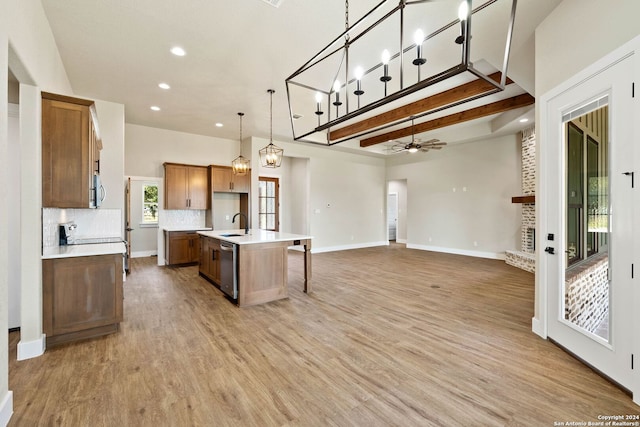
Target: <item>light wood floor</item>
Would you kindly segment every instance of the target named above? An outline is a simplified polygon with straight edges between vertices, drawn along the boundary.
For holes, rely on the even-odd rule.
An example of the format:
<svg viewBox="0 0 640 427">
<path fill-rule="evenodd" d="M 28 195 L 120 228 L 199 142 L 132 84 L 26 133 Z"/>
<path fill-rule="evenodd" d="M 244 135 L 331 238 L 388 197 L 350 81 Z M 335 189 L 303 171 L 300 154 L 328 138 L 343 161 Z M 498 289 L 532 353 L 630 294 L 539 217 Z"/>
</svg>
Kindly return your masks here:
<svg viewBox="0 0 640 427">
<path fill-rule="evenodd" d="M 197 276 L 197 268 L 157 268 L 155 258 L 133 259 L 133 272 L 125 283 L 125 320 L 118 334 L 48 350 L 42 357 L 16 363 L 17 332 L 10 335 L 10 388 L 14 393 L 13 426 L 391 426 L 552 426 L 555 421 L 597 421 L 597 415 L 640 413 L 629 397 L 558 348 L 530 332 L 533 309 L 533 275 L 497 261 L 405 249 L 402 245 L 313 255 L 314 294 L 302 294 L 302 255 L 290 252 L 290 299 L 240 310 L 225 299 L 219 291 Z"/>
</svg>

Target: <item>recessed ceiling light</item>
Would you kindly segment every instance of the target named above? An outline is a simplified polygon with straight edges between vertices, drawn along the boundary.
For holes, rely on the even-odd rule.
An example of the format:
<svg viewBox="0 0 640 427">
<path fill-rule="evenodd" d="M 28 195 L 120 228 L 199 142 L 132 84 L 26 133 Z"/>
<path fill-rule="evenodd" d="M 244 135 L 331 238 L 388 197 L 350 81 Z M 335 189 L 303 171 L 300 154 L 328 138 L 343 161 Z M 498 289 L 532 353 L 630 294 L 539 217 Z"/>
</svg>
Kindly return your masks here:
<svg viewBox="0 0 640 427">
<path fill-rule="evenodd" d="M 518 121 L 521 123 L 525 123 L 529 121 L 529 119 L 527 118 L 523 118 Z"/>
<path fill-rule="evenodd" d="M 158 86 L 162 89 L 166 89 L 164 90 L 170 89 L 170 85 L 166 83 L 162 82 L 163 83 L 159 83 Z"/>
<path fill-rule="evenodd" d="M 172 54 L 176 55 L 177 56 L 184 56 L 186 53 L 184 49 L 180 47 L 176 46 L 177 47 L 174 47 L 170 50 Z"/>
<path fill-rule="evenodd" d="M 156 106 L 151 106 L 150 109 L 154 111 L 159 111 L 161 110 L 160 107 Z"/>
<path fill-rule="evenodd" d="M 218 122 L 218 123 L 215 124 L 216 127 L 223 127 L 223 124 Z"/>
</svg>

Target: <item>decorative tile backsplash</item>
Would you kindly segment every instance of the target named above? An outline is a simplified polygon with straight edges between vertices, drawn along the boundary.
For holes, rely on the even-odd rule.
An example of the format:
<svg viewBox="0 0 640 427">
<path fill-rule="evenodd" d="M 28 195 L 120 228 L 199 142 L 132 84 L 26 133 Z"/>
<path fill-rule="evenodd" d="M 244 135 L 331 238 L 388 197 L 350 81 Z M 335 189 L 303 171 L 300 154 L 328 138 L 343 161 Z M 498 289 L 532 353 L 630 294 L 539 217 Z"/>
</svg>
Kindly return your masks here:
<svg viewBox="0 0 640 427">
<path fill-rule="evenodd" d="M 118 209 L 73 209 L 43 208 L 42 213 L 43 235 L 43 247 L 51 247 L 58 246 L 59 240 L 59 224 L 74 221 L 77 225 L 76 234 L 76 238 L 116 237 L 122 237 L 122 211 Z"/>
<path fill-rule="evenodd" d="M 206 210 L 163 210 L 159 217 L 159 228 L 168 227 L 191 227 L 200 228 L 205 227 Z"/>
</svg>

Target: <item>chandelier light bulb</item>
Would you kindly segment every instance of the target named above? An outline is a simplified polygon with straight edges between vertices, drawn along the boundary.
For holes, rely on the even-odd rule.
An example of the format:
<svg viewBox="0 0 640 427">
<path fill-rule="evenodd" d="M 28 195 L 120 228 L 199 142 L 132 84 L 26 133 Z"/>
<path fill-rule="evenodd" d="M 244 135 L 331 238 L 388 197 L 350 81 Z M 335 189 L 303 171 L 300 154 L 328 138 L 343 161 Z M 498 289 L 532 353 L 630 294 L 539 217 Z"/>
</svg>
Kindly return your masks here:
<svg viewBox="0 0 640 427">
<path fill-rule="evenodd" d="M 391 78 L 388 73 L 388 66 L 390 59 L 390 54 L 388 50 L 384 49 L 382 52 L 381 56 L 381 60 L 383 65 L 383 75 L 384 76 L 380 77 L 380 81 L 384 82 L 385 86 L 385 95 L 386 97 L 386 92 L 387 82 L 391 80 Z"/>
<path fill-rule="evenodd" d="M 336 111 L 341 104 L 342 106 L 342 103 L 339 96 L 340 95 L 340 91 L 341 85 L 339 80 L 335 80 L 333 87 L 333 91 L 335 92 L 335 100 L 333 103 L 334 106 L 336 106 Z"/>
<path fill-rule="evenodd" d="M 355 91 L 354 90 L 354 94 L 358 96 L 358 97 L 364 93 L 361 86 L 361 80 L 364 75 L 364 71 L 362 67 L 359 66 L 355 68 L 354 73 L 355 77 L 357 81 L 356 85 L 357 87 Z"/>
<path fill-rule="evenodd" d="M 317 108 L 315 114 L 319 116 L 322 115 L 323 113 L 323 111 L 321 109 L 321 104 L 323 97 L 321 92 L 316 92 L 315 97 Z M 318 122 L 320 119 L 318 116 Z"/>
<path fill-rule="evenodd" d="M 364 71 L 362 67 L 359 66 L 355 68 L 354 73 L 355 78 L 359 81 L 360 80 L 361 80 L 364 75 Z"/>
<path fill-rule="evenodd" d="M 381 59 L 383 65 L 388 65 L 390 60 L 390 54 L 388 50 L 386 49 L 382 50 Z"/>
<path fill-rule="evenodd" d="M 414 42 L 416 45 L 417 46 L 421 46 L 424 40 L 424 34 L 422 30 L 418 28 L 414 34 Z"/>
<path fill-rule="evenodd" d="M 462 0 L 462 1 L 459 6 L 458 11 L 458 17 L 460 21 L 466 20 L 468 16 L 469 12 L 468 4 L 466 0 Z"/>
<path fill-rule="evenodd" d="M 458 11 L 458 17 L 460 21 L 461 28 L 460 31 L 460 35 L 455 39 L 455 43 L 462 45 L 465 40 L 465 28 L 469 14 L 469 9 L 468 5 L 467 0 L 462 0 L 459 6 Z"/>
<path fill-rule="evenodd" d="M 414 59 L 412 63 L 417 66 L 420 66 L 426 63 L 426 59 L 422 58 L 421 52 L 422 50 L 422 44 L 424 41 L 425 36 L 422 30 L 418 28 L 414 34 L 414 40 L 416 47 L 416 59 Z"/>
<path fill-rule="evenodd" d="M 408 152 L 411 153 L 415 153 L 419 150 L 414 146 L 410 147 L 412 148 L 409 148 Z"/>
</svg>

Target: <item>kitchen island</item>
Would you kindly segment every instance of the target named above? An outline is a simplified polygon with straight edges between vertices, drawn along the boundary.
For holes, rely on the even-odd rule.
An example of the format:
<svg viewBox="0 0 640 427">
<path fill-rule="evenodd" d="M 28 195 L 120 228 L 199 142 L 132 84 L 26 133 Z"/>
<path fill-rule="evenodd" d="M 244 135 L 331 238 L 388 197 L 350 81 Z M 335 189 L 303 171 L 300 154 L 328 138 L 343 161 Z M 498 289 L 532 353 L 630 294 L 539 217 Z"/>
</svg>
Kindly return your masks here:
<svg viewBox="0 0 640 427">
<path fill-rule="evenodd" d="M 304 277 L 303 290 L 307 293 L 311 292 L 311 236 L 252 229 L 246 235 L 244 229 L 199 231 L 201 240 L 200 275 L 216 285 L 240 307 L 254 305 L 281 299 L 288 297 L 288 247 L 301 245 L 304 249 Z"/>
</svg>

